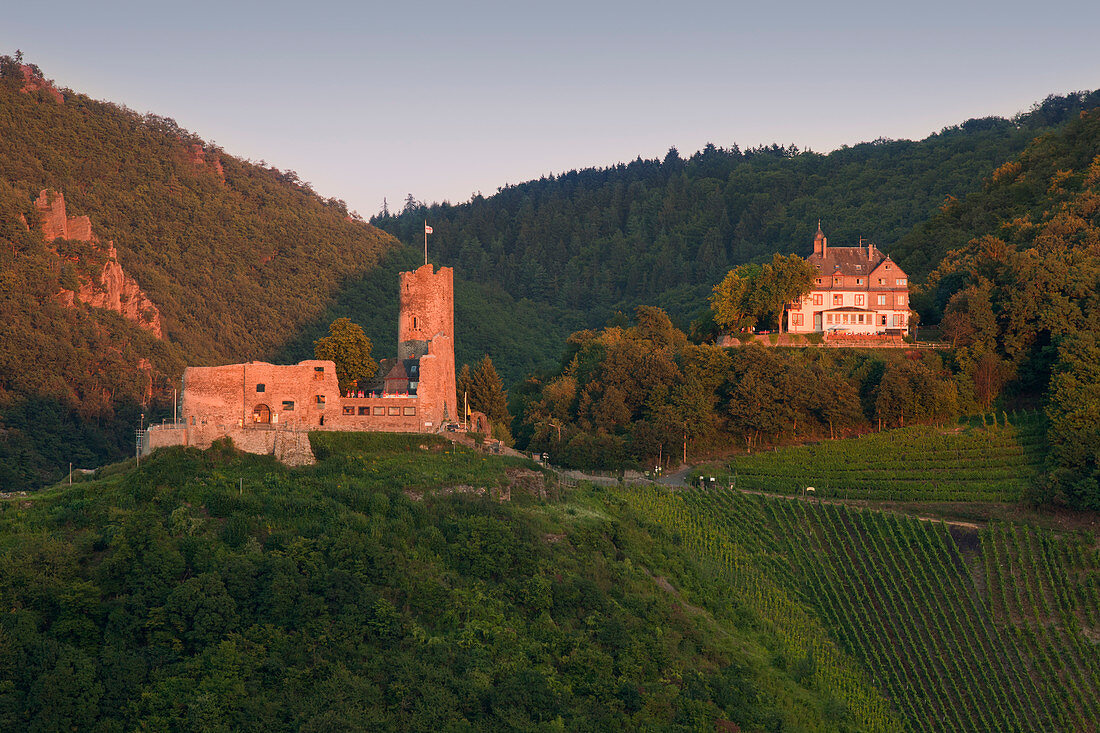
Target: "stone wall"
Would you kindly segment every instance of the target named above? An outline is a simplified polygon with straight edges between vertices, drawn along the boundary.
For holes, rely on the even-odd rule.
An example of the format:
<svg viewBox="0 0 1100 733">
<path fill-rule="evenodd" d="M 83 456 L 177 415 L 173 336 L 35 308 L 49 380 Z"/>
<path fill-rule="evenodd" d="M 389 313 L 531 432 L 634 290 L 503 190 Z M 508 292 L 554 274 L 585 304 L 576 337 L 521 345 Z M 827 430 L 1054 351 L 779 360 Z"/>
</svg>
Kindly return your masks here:
<svg viewBox="0 0 1100 733">
<path fill-rule="evenodd" d="M 144 434 L 141 452 L 144 455 L 158 448 L 173 446 L 187 446 L 187 432 L 183 423 L 176 425 L 154 425 L 147 429 Z"/>
<path fill-rule="evenodd" d="M 307 360 L 294 365 L 276 365 L 260 362 L 211 367 L 189 367 L 184 371 L 182 409 L 189 436 L 188 444 L 203 448 L 234 430 L 240 429 L 248 433 L 274 432 L 278 428 L 302 430 L 341 429 L 341 399 L 333 361 Z"/>
<path fill-rule="evenodd" d="M 425 426 L 425 421 L 431 422 L 431 418 L 423 415 L 419 397 L 386 397 L 348 398 L 344 397 L 341 402 L 341 419 L 333 425 L 337 429 L 357 431 L 410 432 L 433 432 L 439 424 Z"/>
</svg>

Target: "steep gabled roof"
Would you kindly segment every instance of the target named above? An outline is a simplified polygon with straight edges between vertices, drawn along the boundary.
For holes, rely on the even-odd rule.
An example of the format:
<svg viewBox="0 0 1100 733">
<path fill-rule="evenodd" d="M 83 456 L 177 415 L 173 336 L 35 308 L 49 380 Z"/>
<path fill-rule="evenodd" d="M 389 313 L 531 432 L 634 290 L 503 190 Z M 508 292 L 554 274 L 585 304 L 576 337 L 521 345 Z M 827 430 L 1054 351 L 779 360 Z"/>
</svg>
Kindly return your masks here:
<svg viewBox="0 0 1100 733">
<path fill-rule="evenodd" d="M 823 276 L 831 276 L 837 274 L 844 276 L 867 276 L 881 263 L 886 259 L 881 252 L 862 247 L 828 247 L 824 255 L 813 253 L 807 257 L 807 261 L 814 265 Z M 869 251 L 874 251 L 873 257 L 869 258 Z"/>
</svg>

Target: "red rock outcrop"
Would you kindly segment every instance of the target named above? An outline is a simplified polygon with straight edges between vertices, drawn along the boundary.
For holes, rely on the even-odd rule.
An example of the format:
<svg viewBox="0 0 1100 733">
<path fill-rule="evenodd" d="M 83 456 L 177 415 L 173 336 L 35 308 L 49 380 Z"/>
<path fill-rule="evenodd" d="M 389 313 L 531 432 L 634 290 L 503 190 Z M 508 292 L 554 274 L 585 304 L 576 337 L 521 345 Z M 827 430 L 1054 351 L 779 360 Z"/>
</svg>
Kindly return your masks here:
<svg viewBox="0 0 1100 733">
<path fill-rule="evenodd" d="M 206 151 L 201 144 L 193 143 L 190 149 L 190 162 L 197 167 L 201 168 L 207 166 Z M 210 164 L 224 185 L 225 177 L 223 168 L 219 156 L 215 154 Z"/>
<path fill-rule="evenodd" d="M 94 280 L 82 278 L 78 290 L 61 290 L 57 296 L 58 301 L 74 308 L 78 300 L 93 307 L 113 310 L 162 339 L 163 333 L 159 310 L 134 279 L 126 274 L 118 261 L 117 251 L 112 240 L 108 241 L 105 248 L 92 231 L 89 216 L 67 217 L 63 194 L 45 189 L 34 202 L 41 219 L 43 234 L 48 243 L 60 238 L 92 243 L 107 257 L 103 267 Z"/>
<path fill-rule="evenodd" d="M 24 83 L 21 89 L 22 93 L 32 93 L 43 89 L 51 98 L 59 104 L 64 104 L 64 99 L 62 95 L 50 82 L 39 75 L 34 68 L 25 64 L 20 66 L 24 79 Z"/>
</svg>

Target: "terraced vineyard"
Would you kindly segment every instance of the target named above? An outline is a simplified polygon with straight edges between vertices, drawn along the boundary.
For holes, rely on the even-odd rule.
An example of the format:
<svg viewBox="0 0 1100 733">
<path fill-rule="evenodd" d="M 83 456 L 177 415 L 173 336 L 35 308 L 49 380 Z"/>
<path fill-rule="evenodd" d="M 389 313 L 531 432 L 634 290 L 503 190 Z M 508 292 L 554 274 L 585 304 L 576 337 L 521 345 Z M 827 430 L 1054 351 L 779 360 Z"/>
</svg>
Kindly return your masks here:
<svg viewBox="0 0 1100 733">
<path fill-rule="evenodd" d="M 1037 476 L 1043 459 L 1043 428 L 1040 416 L 1032 413 L 1015 416 L 1004 415 L 965 422 L 952 427 L 917 426 L 809 446 L 801 446 L 739 457 L 718 469 L 697 472 L 715 476 L 726 486 L 785 494 L 800 494 L 806 486 L 814 486 L 817 495 L 880 500 L 925 501 L 1018 501 Z"/>
<path fill-rule="evenodd" d="M 1065 536 L 1007 525 L 980 531 L 956 528 L 897 515 L 725 490 L 673 493 L 652 489 L 624 489 L 618 495 L 645 518 L 661 526 L 697 553 L 763 622 L 773 624 L 789 659 L 813 658 L 817 677 L 869 730 L 946 731 L 1097 731 L 1100 711 L 1100 557 L 1093 536 Z"/>
</svg>

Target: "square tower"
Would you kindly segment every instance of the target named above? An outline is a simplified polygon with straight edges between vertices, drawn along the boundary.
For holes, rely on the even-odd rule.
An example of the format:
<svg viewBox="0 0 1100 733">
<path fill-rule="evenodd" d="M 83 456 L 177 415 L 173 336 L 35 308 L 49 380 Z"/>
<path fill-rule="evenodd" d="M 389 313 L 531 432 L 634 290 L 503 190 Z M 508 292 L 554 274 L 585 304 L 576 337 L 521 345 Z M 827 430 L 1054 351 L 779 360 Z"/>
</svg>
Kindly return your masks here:
<svg viewBox="0 0 1100 733">
<path fill-rule="evenodd" d="M 419 379 L 417 397 L 423 407 L 421 414 L 437 427 L 446 419 L 457 419 L 456 385 L 454 359 L 454 325 L 453 268 L 442 267 L 435 273 L 431 264 L 426 264 L 414 271 L 399 273 L 398 360 L 419 359 Z"/>
</svg>

